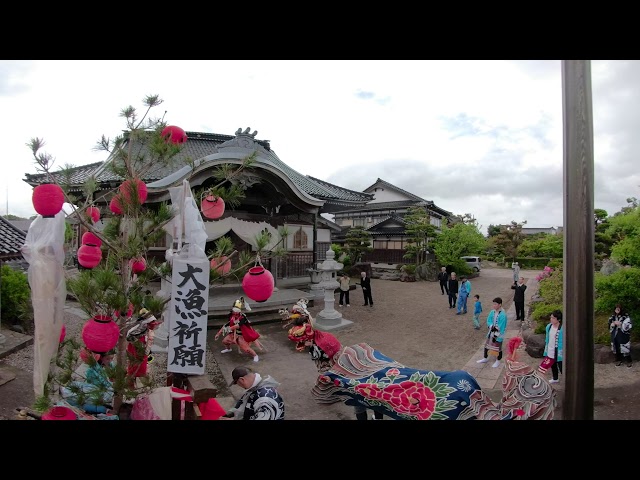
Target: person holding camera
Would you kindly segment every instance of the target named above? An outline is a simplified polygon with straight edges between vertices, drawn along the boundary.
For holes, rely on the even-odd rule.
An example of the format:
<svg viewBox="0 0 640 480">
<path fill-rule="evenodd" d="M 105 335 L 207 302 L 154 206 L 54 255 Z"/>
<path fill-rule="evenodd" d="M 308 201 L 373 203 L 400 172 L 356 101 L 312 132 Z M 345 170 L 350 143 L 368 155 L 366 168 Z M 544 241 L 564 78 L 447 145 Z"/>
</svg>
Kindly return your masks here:
<svg viewBox="0 0 640 480">
<path fill-rule="evenodd" d="M 488 356 L 491 355 L 497 357 L 492 365 L 493 369 L 499 366 L 503 354 L 502 347 L 507 325 L 507 317 L 506 313 L 502 307 L 502 300 L 499 296 L 493 299 L 493 307 L 487 318 L 487 322 L 488 332 L 486 338 L 483 358 L 476 361 L 480 364 L 488 362 Z"/>
</svg>

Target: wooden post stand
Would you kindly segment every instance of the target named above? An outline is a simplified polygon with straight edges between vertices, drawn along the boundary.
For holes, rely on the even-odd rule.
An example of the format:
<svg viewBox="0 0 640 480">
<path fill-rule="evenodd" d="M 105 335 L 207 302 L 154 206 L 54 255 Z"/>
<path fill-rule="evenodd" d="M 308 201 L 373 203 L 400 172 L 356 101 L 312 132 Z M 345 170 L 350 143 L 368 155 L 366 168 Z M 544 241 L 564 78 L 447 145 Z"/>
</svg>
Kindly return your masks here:
<svg viewBox="0 0 640 480">
<path fill-rule="evenodd" d="M 216 398 L 218 391 L 205 375 L 190 375 L 175 373 L 168 373 L 167 378 L 167 385 L 182 389 L 189 392 L 193 400 L 192 402 L 184 402 L 184 418 L 182 418 L 182 407 L 183 401 L 176 399 L 172 399 L 172 420 L 200 420 L 202 415 L 198 406 L 201 403 L 207 402 L 211 398 Z"/>
</svg>

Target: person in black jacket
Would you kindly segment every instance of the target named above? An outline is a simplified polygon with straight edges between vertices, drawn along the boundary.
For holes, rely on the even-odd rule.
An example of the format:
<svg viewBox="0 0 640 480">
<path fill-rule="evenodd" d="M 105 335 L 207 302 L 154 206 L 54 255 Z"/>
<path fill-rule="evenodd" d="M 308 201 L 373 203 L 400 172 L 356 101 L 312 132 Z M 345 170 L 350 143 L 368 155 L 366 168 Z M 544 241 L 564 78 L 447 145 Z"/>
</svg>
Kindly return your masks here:
<svg viewBox="0 0 640 480">
<path fill-rule="evenodd" d="M 457 295 L 459 288 L 459 283 L 455 272 L 452 272 L 448 281 L 448 292 L 449 308 L 455 308 L 457 300 Z"/>
<path fill-rule="evenodd" d="M 438 278 L 442 294 L 443 295 L 446 293 L 448 296 L 449 292 L 448 286 L 449 276 L 446 270 L 446 267 L 443 266 L 438 274 Z"/>
<path fill-rule="evenodd" d="M 520 277 L 518 283 L 511 286 L 511 289 L 514 289 L 514 301 L 516 313 L 516 320 L 520 320 L 524 321 L 525 319 L 524 307 L 525 301 L 525 291 L 527 287 L 524 283 L 524 277 Z"/>
<path fill-rule="evenodd" d="M 373 307 L 373 303 L 371 289 L 371 284 L 370 279 L 367 275 L 366 271 L 361 271 L 361 282 L 358 283 L 362 288 L 364 299 L 364 306 L 371 305 L 369 306 Z"/>
</svg>

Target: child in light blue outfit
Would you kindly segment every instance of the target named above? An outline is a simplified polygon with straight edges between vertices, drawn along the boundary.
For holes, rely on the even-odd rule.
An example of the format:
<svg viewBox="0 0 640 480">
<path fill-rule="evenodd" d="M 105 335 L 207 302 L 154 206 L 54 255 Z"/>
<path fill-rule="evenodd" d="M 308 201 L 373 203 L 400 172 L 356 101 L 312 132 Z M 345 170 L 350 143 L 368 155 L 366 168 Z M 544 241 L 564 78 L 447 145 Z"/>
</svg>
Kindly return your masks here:
<svg viewBox="0 0 640 480">
<path fill-rule="evenodd" d="M 479 299 L 479 295 L 475 293 L 474 297 L 475 301 L 474 306 L 473 325 L 474 329 L 479 329 L 480 327 L 480 313 L 482 313 L 482 305 Z"/>
</svg>

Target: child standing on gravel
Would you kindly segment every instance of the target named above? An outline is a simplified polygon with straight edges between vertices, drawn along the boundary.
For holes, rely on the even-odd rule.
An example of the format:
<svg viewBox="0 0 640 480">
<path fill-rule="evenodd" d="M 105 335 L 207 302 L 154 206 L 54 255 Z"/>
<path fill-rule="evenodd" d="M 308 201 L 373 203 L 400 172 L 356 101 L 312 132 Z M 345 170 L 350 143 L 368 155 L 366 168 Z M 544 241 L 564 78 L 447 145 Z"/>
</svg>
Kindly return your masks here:
<svg viewBox="0 0 640 480">
<path fill-rule="evenodd" d="M 479 295 L 475 293 L 474 298 L 475 302 L 474 304 L 473 325 L 474 329 L 479 329 L 480 327 L 480 313 L 482 313 L 482 305 L 479 299 Z"/>
</svg>

